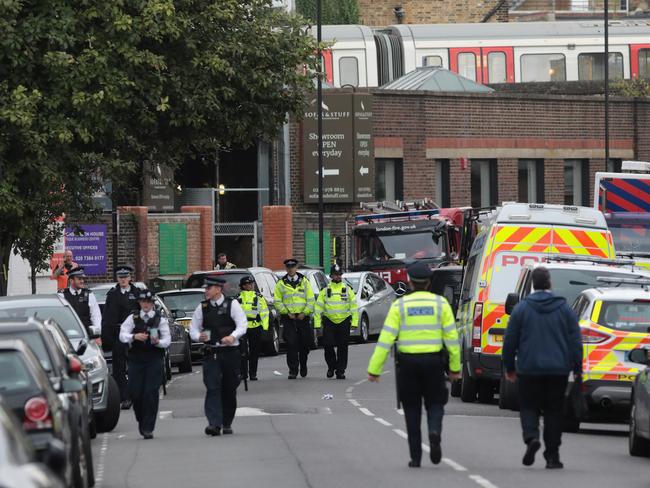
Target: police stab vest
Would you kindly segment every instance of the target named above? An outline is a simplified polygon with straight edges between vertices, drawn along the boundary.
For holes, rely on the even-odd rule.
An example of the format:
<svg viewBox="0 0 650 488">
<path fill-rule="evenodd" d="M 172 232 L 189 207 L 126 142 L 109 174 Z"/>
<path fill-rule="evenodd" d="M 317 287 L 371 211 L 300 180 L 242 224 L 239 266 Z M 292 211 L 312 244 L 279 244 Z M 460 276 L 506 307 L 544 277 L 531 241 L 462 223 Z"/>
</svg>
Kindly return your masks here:
<svg viewBox="0 0 650 488">
<path fill-rule="evenodd" d="M 72 294 L 69 287 L 63 290 L 63 297 L 68 301 L 79 317 L 88 331 L 92 324 L 89 303 L 89 297 L 91 292 L 87 289 L 81 289 L 78 294 Z"/>
<path fill-rule="evenodd" d="M 203 328 L 211 331 L 211 338 L 208 344 L 218 344 L 220 340 L 232 334 L 236 328 L 236 323 L 231 317 L 232 298 L 224 298 L 224 302 L 220 305 L 213 305 L 208 301 L 202 301 L 203 324 Z"/>
<path fill-rule="evenodd" d="M 160 358 L 164 355 L 164 349 L 156 346 L 151 343 L 150 338 L 143 342 L 135 340 L 131 343 L 131 347 L 129 351 L 129 358 L 135 360 L 143 361 Z M 161 317 L 158 311 L 155 311 L 155 315 L 146 322 L 142 319 L 139 312 L 133 314 L 133 319 L 134 325 L 133 334 L 142 333 L 149 333 L 150 329 L 155 328 L 159 328 Z"/>
</svg>

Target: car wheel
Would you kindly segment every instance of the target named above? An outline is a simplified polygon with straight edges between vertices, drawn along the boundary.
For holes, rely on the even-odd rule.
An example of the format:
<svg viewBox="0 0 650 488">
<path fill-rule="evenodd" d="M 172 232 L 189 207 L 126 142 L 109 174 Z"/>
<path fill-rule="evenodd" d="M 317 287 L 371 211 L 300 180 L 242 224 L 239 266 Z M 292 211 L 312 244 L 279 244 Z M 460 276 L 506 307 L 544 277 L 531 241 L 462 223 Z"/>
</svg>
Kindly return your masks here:
<svg viewBox="0 0 650 488">
<path fill-rule="evenodd" d="M 454 398 L 456 398 L 460 397 L 461 393 L 461 383 L 460 379 L 455 381 L 451 381 L 450 390 L 450 396 Z"/>
<path fill-rule="evenodd" d="M 359 336 L 357 340 L 360 345 L 368 341 L 369 333 L 369 320 L 366 314 L 363 314 L 359 323 Z"/>
<path fill-rule="evenodd" d="M 638 436 L 636 420 L 636 408 L 633 401 L 630 416 L 629 445 L 629 451 L 630 455 L 635 456 L 646 457 L 650 456 L 650 440 Z"/>
<path fill-rule="evenodd" d="M 518 388 L 516 383 L 512 383 L 505 378 L 504 372 L 502 372 L 499 388 L 499 399 L 498 404 L 500 409 L 507 409 L 515 411 L 519 411 L 519 404 L 517 392 Z"/>
<path fill-rule="evenodd" d="M 277 324 L 272 324 L 271 328 L 270 326 L 271 339 L 267 347 L 267 354 L 270 356 L 277 356 L 280 351 L 280 347 L 279 328 Z"/>
<path fill-rule="evenodd" d="M 82 430 L 78 426 L 74 428 L 73 435 L 74 439 L 71 451 L 72 475 L 73 488 L 89 488 L 88 477 L 88 460 L 86 456 L 86 450 L 84 449 L 83 434 Z"/>
<path fill-rule="evenodd" d="M 461 387 L 460 396 L 461 400 L 465 403 L 473 403 L 476 401 L 477 391 L 477 383 L 475 379 L 470 376 L 469 371 L 468 363 L 464 361 L 463 366 L 463 370 L 461 382 Z"/>
<path fill-rule="evenodd" d="M 91 417 L 89 423 L 89 435 L 91 439 L 95 439 L 97 436 L 97 427 L 94 413 L 90 413 Z"/>
<path fill-rule="evenodd" d="M 94 466 L 93 461 L 92 450 L 90 438 L 90 434 L 89 431 L 85 437 L 84 435 L 84 447 L 86 460 L 87 472 L 88 486 L 92 488 L 95 484 Z"/>
<path fill-rule="evenodd" d="M 165 369 L 166 379 L 167 381 L 171 381 L 172 377 L 172 370 L 171 361 L 169 355 L 165 355 Z"/>
<path fill-rule="evenodd" d="M 95 414 L 95 420 L 98 432 L 109 432 L 113 430 L 119 421 L 120 411 L 120 394 L 118 385 L 112 376 L 108 376 L 108 401 L 106 410 L 98 414 Z"/>
<path fill-rule="evenodd" d="M 478 383 L 478 399 L 479 403 L 485 404 L 489 404 L 493 402 L 494 396 L 494 387 L 492 383 L 488 381 L 483 380 Z"/>
<path fill-rule="evenodd" d="M 179 373 L 187 373 L 192 372 L 192 366 L 191 347 L 189 342 L 187 342 L 186 347 L 184 354 L 183 361 L 178 365 L 178 369 Z"/>
</svg>

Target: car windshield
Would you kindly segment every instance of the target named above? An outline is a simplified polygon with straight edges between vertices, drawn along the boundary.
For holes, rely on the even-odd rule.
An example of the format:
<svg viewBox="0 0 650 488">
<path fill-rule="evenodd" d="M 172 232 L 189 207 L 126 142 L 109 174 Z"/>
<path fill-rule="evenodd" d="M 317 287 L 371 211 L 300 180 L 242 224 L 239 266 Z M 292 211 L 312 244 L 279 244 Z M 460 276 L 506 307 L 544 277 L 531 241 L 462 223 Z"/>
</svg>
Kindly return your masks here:
<svg viewBox="0 0 650 488">
<path fill-rule="evenodd" d="M 617 252 L 637 253 L 650 254 L 650 221 L 643 225 L 639 224 L 625 224 L 618 222 L 608 221 L 608 225 L 612 235 Z"/>
<path fill-rule="evenodd" d="M 411 232 L 378 232 L 374 230 L 355 233 L 356 251 L 356 260 L 359 265 L 374 264 L 394 260 L 417 259 L 433 259 L 445 257 L 445 238 L 435 236 L 431 231 Z"/>
<path fill-rule="evenodd" d="M 603 302 L 597 323 L 602 326 L 621 331 L 646 333 L 650 332 L 650 302 L 642 301 L 644 302 L 620 302 L 607 301 Z"/>
<path fill-rule="evenodd" d="M 52 370 L 52 363 L 43 338 L 39 332 L 35 330 L 18 331 L 12 330 L 11 332 L 0 329 L 0 337 L 23 340 L 30 348 L 41 364 L 44 370 L 48 371 L 48 372 Z M 2 373 L 0 377 L 4 376 L 4 372 L 1 368 Z"/>
<path fill-rule="evenodd" d="M 628 273 L 607 272 L 601 269 L 591 270 L 550 269 L 552 290 L 555 295 L 563 297 L 567 300 L 567 303 L 572 304 L 580 293 L 584 290 L 591 288 L 608 286 L 607 284 L 596 280 L 600 276 L 605 276 L 609 278 L 633 278 L 639 275 L 632 275 Z"/>
<path fill-rule="evenodd" d="M 95 296 L 98 303 L 105 303 L 107 294 L 111 288 L 107 287 L 103 287 L 101 288 L 92 288 L 92 291 Z"/>
<path fill-rule="evenodd" d="M 360 277 L 344 277 L 344 281 L 352 288 L 355 293 L 358 291 L 360 281 Z"/>
<path fill-rule="evenodd" d="M 199 291 L 195 292 L 187 292 L 168 294 L 162 294 L 157 296 L 166 304 L 167 308 L 173 311 L 179 310 L 185 312 L 193 312 L 204 298 L 204 293 Z"/>
<path fill-rule="evenodd" d="M 37 385 L 25 363 L 21 352 L 9 350 L 2 350 L 0 353 L 0 370 L 3 374 L 0 374 L 0 393 L 19 391 L 31 388 Z"/>
<path fill-rule="evenodd" d="M 210 276 L 218 276 L 226 281 L 223 288 L 223 294 L 231 298 L 236 296 L 240 293 L 239 283 L 242 277 L 251 276 L 250 273 L 244 272 L 229 272 L 225 273 L 221 272 L 210 272 L 212 273 L 190 276 L 186 285 L 187 288 L 199 288 L 203 286 L 205 277 Z"/>
<path fill-rule="evenodd" d="M 31 316 L 43 320 L 50 318 L 57 322 L 66 335 L 71 340 L 77 340 L 84 338 L 83 326 L 78 320 L 71 308 L 62 305 L 58 306 L 30 306 L 18 307 L 14 304 L 10 307 L 4 306 L 0 302 L 0 318 L 26 318 Z"/>
</svg>

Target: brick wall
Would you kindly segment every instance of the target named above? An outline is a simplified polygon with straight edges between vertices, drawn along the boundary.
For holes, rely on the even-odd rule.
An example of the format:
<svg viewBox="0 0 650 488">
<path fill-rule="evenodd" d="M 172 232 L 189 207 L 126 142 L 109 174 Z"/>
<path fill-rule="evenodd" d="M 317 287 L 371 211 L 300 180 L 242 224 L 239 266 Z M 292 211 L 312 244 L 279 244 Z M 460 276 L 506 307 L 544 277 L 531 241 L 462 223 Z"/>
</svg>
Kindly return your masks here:
<svg viewBox="0 0 650 488">
<path fill-rule="evenodd" d="M 358 0 L 360 19 L 361 24 L 372 26 L 385 26 L 399 23 L 394 11 L 395 6 L 401 6 L 406 14 L 400 21 L 405 24 L 448 23 L 467 23 L 480 22 L 487 13 L 497 5 L 498 0 L 472 0 L 461 2 L 450 0 Z M 506 2 L 491 19 L 493 21 L 508 22 L 508 2 Z"/>
<path fill-rule="evenodd" d="M 263 209 L 263 266 L 273 269 L 281 269 L 283 266 L 283 261 L 288 258 L 293 256 L 294 251 L 293 244 L 293 216 L 292 207 L 288 206 L 265 206 Z"/>
<path fill-rule="evenodd" d="M 199 241 L 200 249 L 200 254 L 199 269 L 203 270 L 212 269 L 214 266 L 213 247 L 214 227 L 213 222 L 212 207 L 208 206 L 183 206 L 180 213 L 189 214 L 198 214 L 200 219 L 200 237 Z"/>
</svg>

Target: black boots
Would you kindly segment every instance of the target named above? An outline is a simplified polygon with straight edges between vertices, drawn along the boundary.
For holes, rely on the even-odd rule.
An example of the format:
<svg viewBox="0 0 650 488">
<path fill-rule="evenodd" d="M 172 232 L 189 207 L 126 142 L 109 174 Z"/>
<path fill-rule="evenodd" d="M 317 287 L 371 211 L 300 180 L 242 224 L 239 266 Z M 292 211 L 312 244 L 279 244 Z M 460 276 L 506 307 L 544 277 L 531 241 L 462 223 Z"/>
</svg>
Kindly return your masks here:
<svg viewBox="0 0 650 488">
<path fill-rule="evenodd" d="M 441 445 L 441 439 L 440 435 L 436 432 L 429 433 L 430 453 L 430 459 L 432 463 L 436 465 L 440 463 L 442 458 Z"/>
<path fill-rule="evenodd" d="M 541 445 L 540 441 L 535 438 L 528 440 L 526 451 L 522 460 L 523 466 L 530 466 L 534 464 L 536 452 L 540 449 Z"/>
</svg>

